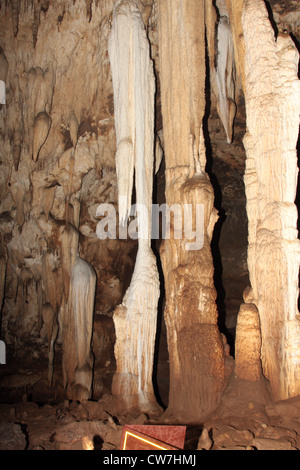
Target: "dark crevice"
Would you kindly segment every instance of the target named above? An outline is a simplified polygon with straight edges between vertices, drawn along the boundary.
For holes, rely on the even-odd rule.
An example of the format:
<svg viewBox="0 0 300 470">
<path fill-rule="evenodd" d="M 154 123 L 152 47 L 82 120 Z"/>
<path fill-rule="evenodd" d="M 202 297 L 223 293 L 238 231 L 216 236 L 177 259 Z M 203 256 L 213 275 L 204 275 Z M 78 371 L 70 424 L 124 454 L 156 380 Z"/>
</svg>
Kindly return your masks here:
<svg viewBox="0 0 300 470">
<path fill-rule="evenodd" d="M 218 212 L 219 218 L 215 225 L 211 245 L 211 249 L 214 267 L 214 283 L 217 294 L 216 302 L 218 311 L 218 326 L 220 330 L 226 337 L 228 343 L 232 349 L 233 345 L 231 336 L 228 332 L 225 324 L 226 316 L 226 311 L 225 300 L 226 294 L 223 283 L 223 269 L 221 255 L 219 245 L 222 228 L 226 218 L 226 213 L 224 208 L 222 205 L 222 191 L 218 180 L 213 170 L 213 152 L 208 127 L 208 122 L 211 110 L 211 98 L 210 71 L 208 51 L 207 44 L 206 45 L 206 79 L 205 88 L 206 106 L 203 121 L 203 131 L 206 149 L 206 171 L 209 177 L 214 190 L 215 199 L 214 204 Z"/>
</svg>

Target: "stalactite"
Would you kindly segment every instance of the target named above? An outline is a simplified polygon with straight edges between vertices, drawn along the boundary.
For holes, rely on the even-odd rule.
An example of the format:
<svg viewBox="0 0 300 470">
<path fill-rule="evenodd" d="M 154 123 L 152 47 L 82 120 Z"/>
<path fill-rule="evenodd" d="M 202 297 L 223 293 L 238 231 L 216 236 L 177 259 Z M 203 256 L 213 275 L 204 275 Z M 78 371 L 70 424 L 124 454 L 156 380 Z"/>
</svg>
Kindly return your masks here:
<svg viewBox="0 0 300 470">
<path fill-rule="evenodd" d="M 235 63 L 234 48 L 231 30 L 226 8 L 225 2 L 222 2 L 222 8 L 217 28 L 217 39 L 216 80 L 218 93 L 218 100 L 217 104 L 218 112 L 224 127 L 226 134 L 228 143 L 232 143 L 233 131 L 233 123 L 236 112 L 235 95 Z M 216 3 L 219 5 L 220 1 Z"/>
<path fill-rule="evenodd" d="M 14 37 L 16 37 L 18 33 L 19 23 L 19 0 L 10 0 L 12 13 L 12 25 L 13 29 Z"/>
<path fill-rule="evenodd" d="M 32 24 L 32 28 L 33 44 L 34 48 L 35 48 L 37 40 L 38 35 L 38 31 L 40 22 L 40 16 L 41 8 L 40 4 L 35 1 L 34 6 L 34 15 Z"/>
<path fill-rule="evenodd" d="M 300 330 L 298 306 L 299 289 L 298 284 L 300 244 L 297 229 L 297 209 L 294 203 L 296 195 L 298 170 L 296 150 L 299 128 L 300 84 L 297 76 L 298 72 L 299 53 L 289 35 L 278 36 L 276 41 L 266 7 L 262 0 L 246 0 L 242 18 L 245 43 L 245 98 L 248 130 L 243 141 L 247 156 L 245 178 L 249 227 L 248 265 L 252 291 L 253 302 L 259 310 L 262 338 L 261 353 L 263 372 L 270 382 L 275 400 L 286 399 L 300 393 Z"/>
<path fill-rule="evenodd" d="M 217 18 L 217 14 L 216 9 L 213 2 L 209 0 L 205 0 L 205 22 L 206 28 L 207 46 L 210 65 L 210 70 L 213 71 L 215 66 L 216 54 L 217 45 L 216 42 L 216 34 Z"/>
<path fill-rule="evenodd" d="M 230 21 L 231 30 L 233 39 L 235 55 L 235 59 L 237 76 L 236 91 L 241 88 L 244 90 L 245 88 L 245 80 L 244 61 L 245 47 L 243 35 L 243 30 L 241 18 L 245 0 L 226 0 L 227 10 Z"/>
<path fill-rule="evenodd" d="M 154 101 L 155 85 L 153 67 L 143 21 L 135 1 L 131 0 L 123 0 L 115 6 L 112 29 L 109 41 L 109 51 L 113 80 L 115 121 L 117 145 L 117 165 L 119 200 L 119 216 L 122 222 L 126 222 L 130 209 L 134 166 L 136 185 L 136 200 L 138 208 L 138 221 L 139 233 L 138 250 L 135 267 L 131 282 L 122 303 L 114 312 L 114 320 L 116 331 L 115 353 L 117 364 L 117 369 L 113 382 L 113 393 L 124 401 L 127 408 L 137 408 L 144 412 L 156 413 L 159 409 L 153 391 L 152 377 L 156 328 L 157 307 L 159 295 L 159 283 L 156 262 L 150 246 L 151 230 L 151 211 L 154 157 Z"/>
<path fill-rule="evenodd" d="M 92 8 L 93 0 L 85 0 L 86 6 L 86 14 L 89 22 L 91 21 L 92 17 Z"/>
<path fill-rule="evenodd" d="M 78 253 L 78 249 L 79 233 L 77 229 L 71 224 L 67 224 L 63 230 L 61 236 L 61 261 L 63 282 L 64 294 L 64 298 L 66 303 L 68 302 L 71 271 L 72 267 L 76 260 Z"/>
</svg>

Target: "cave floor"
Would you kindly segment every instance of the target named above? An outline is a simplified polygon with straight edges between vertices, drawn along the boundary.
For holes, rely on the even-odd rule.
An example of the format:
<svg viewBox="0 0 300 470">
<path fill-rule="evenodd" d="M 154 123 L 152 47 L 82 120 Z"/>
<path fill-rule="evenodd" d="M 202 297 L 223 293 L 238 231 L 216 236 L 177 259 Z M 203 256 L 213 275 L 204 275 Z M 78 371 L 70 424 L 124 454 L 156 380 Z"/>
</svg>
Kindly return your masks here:
<svg viewBox="0 0 300 470">
<path fill-rule="evenodd" d="M 11 395 L 3 385 L 3 367 L 2 370 L 2 386 L 0 386 L 0 450 L 79 450 L 84 449 L 105 450 L 119 450 L 122 428 L 125 424 L 158 424 L 165 425 L 170 424 L 187 425 L 184 450 L 300 450 L 300 397 L 296 397 L 280 402 L 272 402 L 267 382 L 263 378 L 257 382 L 249 382 L 231 378 L 218 408 L 201 422 L 193 423 L 171 423 L 165 419 L 165 415 L 153 417 L 146 414 L 137 412 L 119 413 L 114 398 L 106 388 L 101 398 L 97 400 L 89 400 L 81 403 L 67 400 L 62 394 L 39 402 L 35 400 L 37 394 L 22 394 L 28 384 L 35 377 L 24 374 L 23 383 L 17 381 L 18 374 L 15 378 L 15 388 L 10 389 Z M 10 396 L 11 403 L 6 400 Z M 15 391 L 19 389 L 19 396 Z M 41 381 L 39 390 L 41 393 Z"/>
</svg>

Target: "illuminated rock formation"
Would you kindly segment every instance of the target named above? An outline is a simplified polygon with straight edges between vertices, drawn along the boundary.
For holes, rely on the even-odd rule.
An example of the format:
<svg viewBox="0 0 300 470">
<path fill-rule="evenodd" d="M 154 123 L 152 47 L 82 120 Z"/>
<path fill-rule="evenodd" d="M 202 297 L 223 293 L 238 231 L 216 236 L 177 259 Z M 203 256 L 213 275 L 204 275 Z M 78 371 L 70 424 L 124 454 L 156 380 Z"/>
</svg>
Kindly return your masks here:
<svg viewBox="0 0 300 470">
<path fill-rule="evenodd" d="M 241 305 L 237 321 L 235 344 L 235 373 L 238 378 L 251 381 L 257 381 L 261 379 L 262 375 L 262 370 L 260 357 L 261 345 L 261 336 L 259 315 L 256 306 L 253 304 L 246 303 Z"/>
<path fill-rule="evenodd" d="M 151 250 L 151 220 L 152 188 L 154 165 L 154 100 L 155 86 L 152 62 L 150 58 L 149 44 L 141 15 L 134 0 L 125 0 L 117 3 L 115 8 L 111 35 L 109 42 L 109 48 L 114 90 L 114 105 L 117 147 L 116 160 L 118 179 L 119 205 L 119 216 L 121 223 L 126 224 L 130 211 L 133 181 L 133 172 L 135 168 L 136 198 L 139 236 L 137 257 L 131 282 L 122 303 L 113 314 L 116 331 L 116 339 L 115 352 L 117 367 L 113 382 L 113 393 L 123 400 L 127 408 L 136 408 L 150 413 L 159 411 L 153 391 L 152 378 L 156 329 L 157 307 L 159 296 L 159 283 L 155 257 Z"/>
<path fill-rule="evenodd" d="M 300 243 L 298 239 L 297 222 L 297 209 L 294 203 L 296 195 L 298 170 L 296 149 L 299 127 L 300 83 L 297 77 L 299 56 L 296 47 L 288 34 L 279 34 L 276 40 L 264 2 L 260 0 L 246 0 L 242 18 L 245 44 L 245 93 L 247 124 L 248 130 L 244 140 L 247 157 L 245 179 L 249 233 L 248 261 L 253 301 L 259 310 L 262 338 L 261 356 L 264 374 L 270 382 L 275 399 L 285 399 L 300 393 L 300 330 L 298 306 L 299 289 L 298 284 Z"/>
<path fill-rule="evenodd" d="M 300 190 L 296 194 L 298 173 L 296 151 L 299 123 L 298 53 L 288 33 L 299 43 L 299 11 L 296 0 L 132 0 L 13 0 L 0 2 L 0 336 L 7 346 L 7 364 L 14 354 L 15 369 L 34 371 L 34 380 L 45 383 L 47 400 L 58 391 L 77 401 L 112 391 L 126 407 L 160 414 L 151 377 L 164 360 L 164 375 L 154 377 L 166 409 L 165 420 L 199 421 L 218 405 L 234 360 L 228 356 L 237 323 L 235 374 L 254 388 L 261 373 L 269 380 L 275 400 L 300 394 L 300 340 L 298 302 L 299 247 L 297 223 Z M 98 239 L 99 205 L 109 205 L 126 228 L 133 202 L 137 203 L 139 240 L 111 238 Z M 166 202 L 171 210 L 171 239 L 150 241 L 151 199 Z M 103 328 L 106 324 L 108 348 L 100 347 Z M 192 222 L 189 233 L 184 223 L 180 235 L 176 221 Z M 243 290 L 250 282 L 251 286 L 243 300 Z M 90 346 L 92 325 L 95 349 Z M 165 323 L 160 321 L 165 302 Z M 160 286 L 157 266 L 162 267 Z"/>
<path fill-rule="evenodd" d="M 91 398 L 92 390 L 93 364 L 93 357 L 91 349 L 94 307 L 96 276 L 94 269 L 83 259 L 77 258 L 71 270 L 69 297 L 62 321 L 63 355 L 63 361 L 62 359 L 64 384 L 67 390 L 68 398 L 74 400 L 86 400 Z"/>
<path fill-rule="evenodd" d="M 214 195 L 211 183 L 205 171 L 206 161 L 205 144 L 202 128 L 202 123 L 205 110 L 205 78 L 206 74 L 205 61 L 205 2 L 177 0 L 159 0 L 159 46 L 161 93 L 164 140 L 166 188 L 166 202 L 170 207 L 177 203 L 183 210 L 184 204 L 191 204 L 195 222 L 197 204 L 204 204 L 204 221 L 201 231 L 203 235 L 203 246 L 192 250 L 186 237 L 166 239 L 161 252 L 164 274 L 166 297 L 165 319 L 167 328 L 170 369 L 170 389 L 168 409 L 166 415 L 169 419 L 188 420 L 196 420 L 217 406 L 225 385 L 225 359 L 222 340 L 217 324 L 216 292 L 214 287 L 213 276 L 214 271 L 210 245 L 213 229 L 218 216 L 214 207 Z"/>
</svg>

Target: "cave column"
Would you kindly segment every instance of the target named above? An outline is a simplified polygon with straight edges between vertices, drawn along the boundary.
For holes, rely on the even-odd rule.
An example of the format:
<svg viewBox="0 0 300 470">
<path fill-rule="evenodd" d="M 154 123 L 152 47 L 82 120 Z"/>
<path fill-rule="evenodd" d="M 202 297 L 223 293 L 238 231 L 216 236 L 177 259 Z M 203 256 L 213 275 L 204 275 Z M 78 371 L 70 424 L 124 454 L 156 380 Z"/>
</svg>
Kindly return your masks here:
<svg viewBox="0 0 300 470">
<path fill-rule="evenodd" d="M 298 306 L 298 283 L 300 246 L 297 228 L 297 209 L 294 203 L 296 196 L 298 171 L 296 150 L 299 127 L 300 83 L 297 77 L 299 55 L 291 38 L 287 35 L 280 34 L 275 38 L 265 5 L 262 0 L 245 0 L 242 18 L 245 46 L 245 96 L 247 120 L 247 131 L 244 141 L 247 156 L 245 178 L 249 227 L 248 266 L 252 290 L 251 297 L 259 312 L 262 337 L 261 357 L 264 374 L 270 382 L 275 400 L 285 399 L 300 394 L 300 328 Z"/>
<path fill-rule="evenodd" d="M 151 221 L 154 157 L 154 106 L 155 84 L 153 64 L 150 58 L 150 48 L 141 14 L 134 0 L 120 0 L 115 6 L 111 33 L 109 41 L 109 53 L 113 80 L 115 125 L 117 146 L 116 161 L 118 179 L 119 215 L 120 223 L 126 225 L 131 209 L 131 200 L 133 185 L 133 174 L 135 170 L 135 179 L 138 237 L 138 249 L 133 276 L 122 302 L 116 309 L 113 317 L 116 334 L 115 353 L 117 369 L 113 379 L 112 392 L 126 410 L 134 409 L 151 414 L 162 413 L 154 394 L 152 379 L 158 302 L 160 293 L 158 273 L 155 257 L 151 249 Z"/>
<path fill-rule="evenodd" d="M 180 238 L 174 231 L 163 243 L 161 253 L 164 275 L 166 299 L 165 318 L 167 329 L 170 369 L 170 382 L 169 403 L 165 418 L 186 422 L 199 419 L 218 405 L 225 384 L 225 362 L 223 344 L 217 324 L 216 292 L 213 280 L 214 270 L 210 244 L 215 223 L 218 217 L 214 205 L 214 192 L 209 178 L 205 171 L 206 161 L 206 152 L 202 126 L 203 117 L 205 112 L 205 24 L 206 2 L 197 0 L 159 0 L 159 40 L 160 74 L 165 158 L 166 202 L 170 209 L 174 205 L 181 208 L 184 219 L 184 206 L 189 204 L 192 209 L 194 228 L 197 221 L 196 215 L 197 205 L 202 205 L 204 212 L 202 229 L 203 243 L 198 246 L 192 246 L 184 229 Z"/>
</svg>

